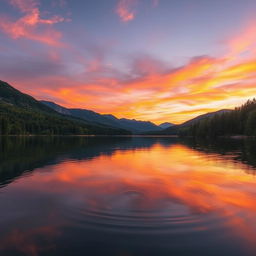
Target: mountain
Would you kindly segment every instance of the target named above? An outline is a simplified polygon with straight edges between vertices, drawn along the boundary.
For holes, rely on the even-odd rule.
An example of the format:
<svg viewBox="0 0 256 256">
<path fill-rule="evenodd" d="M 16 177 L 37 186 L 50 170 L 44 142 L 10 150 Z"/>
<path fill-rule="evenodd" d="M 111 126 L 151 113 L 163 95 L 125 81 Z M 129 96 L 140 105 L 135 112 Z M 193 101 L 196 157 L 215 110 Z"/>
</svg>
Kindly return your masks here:
<svg viewBox="0 0 256 256">
<path fill-rule="evenodd" d="M 175 124 L 167 122 L 165 122 L 159 125 L 159 127 L 163 129 L 166 129 L 175 125 Z"/>
<path fill-rule="evenodd" d="M 132 133 L 137 134 L 181 135 L 186 136 L 210 136 L 208 135 L 219 136 L 223 134 L 254 134 L 255 128 L 254 121 L 256 124 L 256 100 L 249 101 L 240 107 L 233 110 L 224 109 L 214 112 L 207 113 L 196 117 L 179 125 L 175 125 L 167 122 L 163 123 L 158 126 L 151 122 L 141 121 L 123 118 L 119 119 L 112 115 L 100 114 L 91 110 L 81 109 L 69 109 L 48 101 L 38 101 L 29 95 L 23 93 L 13 87 L 7 83 L 0 80 L 0 135 L 17 135 L 21 134 L 50 135 L 98 134 L 107 135 L 120 134 L 127 135 Z"/>
<path fill-rule="evenodd" d="M 221 109 L 223 110 L 214 111 L 216 112 L 211 112 L 204 114 L 198 116 L 185 122 L 180 125 L 182 127 L 186 127 L 194 124 L 199 121 L 213 116 L 218 115 L 225 113 L 232 112 L 232 110 L 226 109 Z"/>
<path fill-rule="evenodd" d="M 245 136 L 256 136 L 256 98 L 248 101 L 241 106 L 236 108 L 230 112 L 230 110 L 218 111 L 213 115 L 210 115 L 206 118 L 200 119 L 193 123 L 189 125 L 181 127 L 177 133 L 181 136 L 188 136 L 204 138 L 203 137 L 211 138 L 215 138 L 219 136 Z"/>
<path fill-rule="evenodd" d="M 124 118 L 123 118 L 119 119 L 119 120 L 121 124 L 121 127 L 125 128 L 129 130 L 134 129 L 135 131 L 142 132 L 151 130 L 160 130 L 160 128 L 156 125 L 153 123 L 149 121 L 140 121 L 133 119 L 132 120 Z"/>
<path fill-rule="evenodd" d="M 15 135 L 22 134 L 130 134 L 129 132 L 123 129 L 100 125 L 96 125 L 85 121 L 81 119 L 62 114 L 43 104 L 32 97 L 17 90 L 7 83 L 0 80 L 0 134 L 8 135 L 11 134 Z"/>
<path fill-rule="evenodd" d="M 175 125 L 169 126 L 169 127 L 157 132 L 152 131 L 149 133 L 146 134 L 165 135 L 177 135 L 181 129 L 183 129 L 191 126 L 199 122 L 200 121 L 205 120 L 214 116 L 217 116 L 226 113 L 232 112 L 232 110 L 224 109 L 218 111 L 206 113 L 189 120 L 179 125 Z"/>
<path fill-rule="evenodd" d="M 97 113 L 96 112 L 84 109 L 69 109 L 59 105 L 53 102 L 45 101 L 41 101 L 41 103 L 42 103 L 48 107 L 49 107 L 59 113 L 63 114 L 80 118 L 88 122 L 92 122 L 93 123 L 106 125 L 111 126 L 118 126 L 113 122 L 115 121 L 110 120 L 110 117 L 104 117 L 104 116 Z"/>
<path fill-rule="evenodd" d="M 55 111 L 44 105 L 39 102 L 32 97 L 26 94 L 22 93 L 7 83 L 0 80 L 0 103 L 4 103 L 18 107 L 28 110 L 32 110 L 49 113 L 55 113 Z"/>
<path fill-rule="evenodd" d="M 100 114 L 96 112 L 89 110 L 85 109 L 67 108 L 64 107 L 57 104 L 53 102 L 46 101 L 42 101 L 40 102 L 56 111 L 62 114 L 80 118 L 86 121 L 91 122 L 97 125 L 106 125 L 112 127 L 128 130 L 132 132 L 133 133 L 141 133 L 149 131 L 158 131 L 162 130 L 162 128 L 149 121 L 140 121 L 133 119 L 129 119 L 123 118 L 119 119 L 112 115 Z"/>
</svg>

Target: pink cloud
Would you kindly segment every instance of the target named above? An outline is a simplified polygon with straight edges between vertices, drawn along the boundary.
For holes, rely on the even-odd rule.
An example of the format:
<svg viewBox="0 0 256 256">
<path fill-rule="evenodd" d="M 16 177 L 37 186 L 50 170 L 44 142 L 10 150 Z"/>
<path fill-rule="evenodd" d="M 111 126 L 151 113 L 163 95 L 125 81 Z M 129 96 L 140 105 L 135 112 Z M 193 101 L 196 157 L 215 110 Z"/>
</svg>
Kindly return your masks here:
<svg viewBox="0 0 256 256">
<path fill-rule="evenodd" d="M 49 18 L 42 18 L 42 17 L 39 7 L 39 2 L 35 0 L 11 0 L 9 3 L 23 14 L 23 16 L 15 20 L 8 16 L 0 18 L 0 30 L 1 30 L 12 38 L 14 39 L 25 38 L 32 40 L 38 41 L 42 43 L 55 46 L 59 46 L 63 45 L 60 41 L 62 34 L 58 31 L 53 28 L 52 25 L 57 23 L 64 22 L 66 18 L 56 15 Z"/>
<path fill-rule="evenodd" d="M 122 22 L 126 22 L 125 23 L 133 20 L 134 18 L 135 20 L 136 8 L 137 3 L 138 5 L 138 0 L 118 0 L 117 6 L 116 8 L 116 12 Z M 151 0 L 152 6 L 154 8 L 158 6 L 160 0 Z"/>
<path fill-rule="evenodd" d="M 119 0 L 117 5 L 116 12 L 120 18 L 122 22 L 128 22 L 134 19 L 135 17 L 135 5 L 137 4 L 137 0 Z"/>
<path fill-rule="evenodd" d="M 159 123 L 167 120 L 175 123 L 182 122 L 205 112 L 209 112 L 224 108 L 230 108 L 239 105 L 247 99 L 256 95 L 256 77 L 255 73 L 256 67 L 256 55 L 254 46 L 255 42 L 255 29 L 250 26 L 244 28 L 239 37 L 230 38 L 226 43 L 227 52 L 221 56 L 215 58 L 205 55 L 193 58 L 182 66 L 174 67 L 149 55 L 141 54 L 132 57 L 126 71 L 108 65 L 108 49 L 95 46 L 84 48 L 88 53 L 84 54 L 78 51 L 70 51 L 68 56 L 62 53 L 63 49 L 51 49 L 47 56 L 44 52 L 31 57 L 31 59 L 13 58 L 3 56 L 0 65 L 0 69 L 4 79 L 19 89 L 40 99 L 52 100 L 67 107 L 87 108 L 102 113 L 112 113 L 119 117 L 136 118 L 143 120 L 151 120 Z M 250 58 L 240 57 L 243 51 L 248 51 Z"/>
</svg>

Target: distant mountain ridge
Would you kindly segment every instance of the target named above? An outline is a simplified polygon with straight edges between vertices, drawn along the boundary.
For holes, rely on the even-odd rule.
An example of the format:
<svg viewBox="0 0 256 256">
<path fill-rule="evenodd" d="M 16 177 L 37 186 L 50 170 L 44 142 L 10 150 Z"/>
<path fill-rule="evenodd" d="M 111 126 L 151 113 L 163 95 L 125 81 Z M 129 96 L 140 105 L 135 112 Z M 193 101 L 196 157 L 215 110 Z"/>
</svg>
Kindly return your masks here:
<svg viewBox="0 0 256 256">
<path fill-rule="evenodd" d="M 175 126 L 175 124 L 169 122 L 166 122 L 162 123 L 158 126 L 161 127 L 162 129 L 166 129 L 170 127 Z"/>
<path fill-rule="evenodd" d="M 204 122 L 204 126 L 217 127 L 217 122 L 220 128 L 225 124 L 218 121 L 223 119 L 229 126 L 232 121 L 233 128 L 239 126 L 235 122 L 235 118 L 239 118 L 240 122 L 247 118 L 242 116 L 249 112 L 250 108 L 254 109 L 256 105 L 256 100 L 249 101 L 240 108 L 234 110 L 224 109 L 208 113 L 198 116 L 179 125 L 177 125 L 167 122 L 157 125 L 149 121 L 139 121 L 134 119 L 118 118 L 110 114 L 100 114 L 90 110 L 84 109 L 66 108 L 53 102 L 45 101 L 39 101 L 30 96 L 19 91 L 7 83 L 0 80 L 0 134 L 81 134 L 123 134 L 127 135 L 132 133 L 135 134 L 141 134 L 170 135 L 185 134 L 186 131 L 191 131 L 192 127 L 202 128 L 198 124 Z M 241 134 L 248 133 L 251 128 L 254 118 L 251 114 L 246 129 L 242 124 L 238 127 L 243 127 L 243 130 L 236 128 Z M 228 127 L 227 130 L 234 133 L 235 129 Z M 245 114 L 241 114 L 243 110 Z M 211 132 L 215 132 L 212 128 Z M 231 121 L 226 121 L 230 119 Z"/>
<path fill-rule="evenodd" d="M 0 80 L 0 135 L 18 135 L 23 134 L 52 135 L 97 134 L 130 134 L 130 132 L 126 130 L 102 125 L 96 125 L 81 119 L 61 113 L 56 111 L 30 96 L 21 92 L 5 82 Z"/>
<path fill-rule="evenodd" d="M 149 134 L 154 135 L 152 134 L 159 135 L 176 135 L 179 133 L 179 129 L 189 127 L 197 123 L 202 120 L 212 117 L 216 115 L 220 115 L 226 113 L 232 112 L 233 110 L 226 109 L 222 109 L 214 112 L 210 112 L 205 114 L 200 115 L 196 117 L 184 122 L 184 123 L 177 125 L 172 125 L 162 130 L 157 132 L 153 131 L 148 132 L 147 134 Z M 164 122 L 162 125 L 165 124 Z M 167 124 L 169 124 L 168 122 Z"/>
<path fill-rule="evenodd" d="M 224 137 L 237 136 L 249 136 L 256 137 L 256 99 L 255 98 L 247 100 L 244 104 L 232 110 L 224 110 L 215 112 L 215 114 L 203 119 L 200 119 L 190 125 L 179 128 L 178 135 L 185 137 L 187 136 L 201 138 L 215 138 L 220 136 Z"/>
<path fill-rule="evenodd" d="M 198 116 L 185 122 L 180 125 L 181 126 L 183 127 L 192 125 L 197 122 L 199 121 L 215 115 L 224 114 L 222 113 L 232 112 L 232 110 L 226 109 L 222 109 L 214 112 L 211 112 L 204 114 Z"/>
<path fill-rule="evenodd" d="M 3 81 L 0 80 L 0 101 L 5 103 L 11 105 L 19 107 L 26 109 L 33 109 L 41 112 L 54 113 L 56 112 L 52 110 L 52 109 L 42 104 L 38 101 L 29 95 L 22 93 L 7 83 Z"/>
<path fill-rule="evenodd" d="M 162 128 L 149 121 L 140 121 L 133 119 L 129 119 L 123 118 L 119 119 L 114 116 L 115 115 L 100 114 L 96 112 L 90 110 L 84 109 L 66 108 L 57 104 L 53 102 L 47 101 L 41 101 L 42 103 L 56 111 L 63 114 L 72 116 L 80 118 L 86 121 L 89 121 L 94 123 L 95 124 L 101 124 L 122 129 L 128 130 L 134 133 L 141 133 L 149 131 L 158 131 L 162 130 Z"/>
</svg>

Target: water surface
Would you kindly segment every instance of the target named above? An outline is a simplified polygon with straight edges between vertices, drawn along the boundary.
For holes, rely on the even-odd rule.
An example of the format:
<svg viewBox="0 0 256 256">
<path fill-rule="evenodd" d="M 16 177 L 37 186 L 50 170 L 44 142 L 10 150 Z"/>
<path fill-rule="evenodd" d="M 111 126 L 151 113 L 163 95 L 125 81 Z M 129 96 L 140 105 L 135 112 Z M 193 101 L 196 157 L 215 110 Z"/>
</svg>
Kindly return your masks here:
<svg viewBox="0 0 256 256">
<path fill-rule="evenodd" d="M 0 143 L 0 255 L 8 256 L 25 255 L 31 256 L 46 255 L 97 255 L 125 256 L 206 255 L 256 256 L 256 179 L 255 175 L 256 157 L 256 144 L 253 140 L 247 141 L 234 140 L 230 141 L 201 142 L 190 140 L 186 141 L 165 137 L 154 138 L 150 137 L 98 137 L 93 138 L 79 137 L 3 138 Z"/>
</svg>

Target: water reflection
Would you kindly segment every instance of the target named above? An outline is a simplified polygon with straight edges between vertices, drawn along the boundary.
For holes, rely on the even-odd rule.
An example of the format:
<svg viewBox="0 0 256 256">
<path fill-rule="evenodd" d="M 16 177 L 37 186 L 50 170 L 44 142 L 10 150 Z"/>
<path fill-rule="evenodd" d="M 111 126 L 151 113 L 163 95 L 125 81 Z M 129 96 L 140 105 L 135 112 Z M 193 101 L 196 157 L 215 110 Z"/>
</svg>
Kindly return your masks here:
<svg viewBox="0 0 256 256">
<path fill-rule="evenodd" d="M 215 255 L 256 255 L 256 226 L 254 221 L 256 212 L 256 180 L 254 175 L 255 167 L 255 141 L 219 141 L 211 142 L 187 140 L 179 141 L 175 138 L 125 137 L 108 137 L 88 138 L 84 137 L 18 138 L 2 138 L 0 162 L 0 181 L 3 187 L 0 191 L 0 201 L 2 208 L 0 215 L 0 255 L 138 255 Z"/>
</svg>

